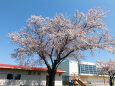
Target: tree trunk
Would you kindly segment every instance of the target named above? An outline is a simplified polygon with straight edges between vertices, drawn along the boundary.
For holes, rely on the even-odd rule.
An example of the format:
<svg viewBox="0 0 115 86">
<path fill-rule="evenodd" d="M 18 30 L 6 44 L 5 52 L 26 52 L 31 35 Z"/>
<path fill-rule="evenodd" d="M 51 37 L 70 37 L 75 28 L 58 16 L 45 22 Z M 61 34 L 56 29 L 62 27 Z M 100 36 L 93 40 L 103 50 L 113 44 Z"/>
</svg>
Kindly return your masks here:
<svg viewBox="0 0 115 86">
<path fill-rule="evenodd" d="M 110 86 L 113 86 L 112 79 L 111 75 L 110 78 Z"/>
<path fill-rule="evenodd" d="M 49 70 L 48 71 L 48 82 L 47 80 L 48 84 L 47 82 L 46 86 L 55 86 L 55 77 L 56 71 L 52 69 L 51 69 Z"/>
<path fill-rule="evenodd" d="M 112 80 L 110 78 L 110 86 L 112 86 Z"/>
</svg>

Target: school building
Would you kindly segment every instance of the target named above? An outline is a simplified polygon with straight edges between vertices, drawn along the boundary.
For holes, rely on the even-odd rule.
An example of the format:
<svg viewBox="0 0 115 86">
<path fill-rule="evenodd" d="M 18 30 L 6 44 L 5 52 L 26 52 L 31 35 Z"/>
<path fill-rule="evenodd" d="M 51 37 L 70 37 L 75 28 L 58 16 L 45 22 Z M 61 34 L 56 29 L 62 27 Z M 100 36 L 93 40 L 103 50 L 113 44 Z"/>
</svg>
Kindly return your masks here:
<svg viewBox="0 0 115 86">
<path fill-rule="evenodd" d="M 4 64 L 0 64 L 0 86 L 46 86 L 47 82 L 48 75 L 47 72 L 47 68 L 41 67 L 32 67 L 24 66 L 12 65 Z M 62 73 L 65 73 L 65 71 L 61 69 L 57 69 L 56 77 L 55 82 L 55 86 L 62 86 Z"/>
<path fill-rule="evenodd" d="M 71 77 L 74 75 L 76 75 L 76 78 L 81 80 L 83 82 L 88 86 L 109 86 L 109 76 L 107 75 L 98 75 L 99 70 L 98 72 L 97 67 L 95 63 L 87 62 L 81 62 L 70 60 L 68 61 L 66 61 L 61 64 L 60 64 L 59 68 L 63 69 L 63 70 L 67 72 L 62 75 L 63 77 L 63 82 L 71 82 Z"/>
</svg>

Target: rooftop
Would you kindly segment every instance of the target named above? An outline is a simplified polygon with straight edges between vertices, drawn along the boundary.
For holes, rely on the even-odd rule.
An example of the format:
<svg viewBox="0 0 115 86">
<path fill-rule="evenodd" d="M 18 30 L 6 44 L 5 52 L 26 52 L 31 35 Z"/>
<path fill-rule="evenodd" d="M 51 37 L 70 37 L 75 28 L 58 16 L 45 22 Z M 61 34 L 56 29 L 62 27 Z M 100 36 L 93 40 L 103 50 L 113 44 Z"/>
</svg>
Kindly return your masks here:
<svg viewBox="0 0 115 86">
<path fill-rule="evenodd" d="M 19 69 L 24 70 L 30 70 L 43 71 L 47 71 L 48 69 L 49 68 L 42 67 L 38 67 L 26 66 L 14 65 L 4 64 L 0 64 L 0 70 L 1 68 L 4 69 L 14 69 L 21 70 Z M 62 69 L 57 69 L 57 73 L 64 73 L 66 72 Z"/>
</svg>

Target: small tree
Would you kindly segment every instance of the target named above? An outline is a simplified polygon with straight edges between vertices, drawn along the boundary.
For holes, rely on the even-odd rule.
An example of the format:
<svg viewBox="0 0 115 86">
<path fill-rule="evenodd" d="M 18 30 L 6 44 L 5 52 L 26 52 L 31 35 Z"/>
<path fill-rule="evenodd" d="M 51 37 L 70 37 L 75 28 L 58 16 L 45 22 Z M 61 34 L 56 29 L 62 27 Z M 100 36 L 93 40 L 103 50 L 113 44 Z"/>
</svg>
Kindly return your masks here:
<svg viewBox="0 0 115 86">
<path fill-rule="evenodd" d="M 97 62 L 99 73 L 99 74 L 103 75 L 101 74 L 105 75 L 109 75 L 110 77 L 110 86 L 114 86 L 113 85 L 112 79 L 115 78 L 114 75 L 115 77 L 115 60 L 113 59 L 109 59 L 109 60 L 105 62 L 106 61 L 101 60 L 97 61 Z"/>
<path fill-rule="evenodd" d="M 18 46 L 18 48 L 14 50 L 16 52 L 12 54 L 12 57 L 17 58 L 20 62 L 21 63 L 27 63 L 25 64 L 34 63 L 38 63 L 42 60 L 47 67 L 48 68 L 49 82 L 48 86 L 54 86 L 55 82 L 55 76 L 58 65 L 64 60 L 67 59 L 77 58 L 81 56 L 82 51 L 88 50 L 93 51 L 93 49 L 99 49 L 97 48 L 105 49 L 110 51 L 114 51 L 114 41 L 110 36 L 107 29 L 106 30 L 105 24 L 102 20 L 106 13 L 104 13 L 101 9 L 97 8 L 93 9 L 90 9 L 87 14 L 82 13 L 77 11 L 74 15 L 73 20 L 68 17 L 69 16 L 64 17 L 63 15 L 57 15 L 53 18 L 49 18 L 49 17 L 44 18 L 40 16 L 32 16 L 27 20 L 27 24 L 26 25 L 23 29 L 18 32 L 14 33 L 10 33 L 9 36 L 10 37 L 12 42 Z M 35 61 L 33 61 L 33 55 L 37 55 L 38 59 L 37 57 Z"/>
</svg>

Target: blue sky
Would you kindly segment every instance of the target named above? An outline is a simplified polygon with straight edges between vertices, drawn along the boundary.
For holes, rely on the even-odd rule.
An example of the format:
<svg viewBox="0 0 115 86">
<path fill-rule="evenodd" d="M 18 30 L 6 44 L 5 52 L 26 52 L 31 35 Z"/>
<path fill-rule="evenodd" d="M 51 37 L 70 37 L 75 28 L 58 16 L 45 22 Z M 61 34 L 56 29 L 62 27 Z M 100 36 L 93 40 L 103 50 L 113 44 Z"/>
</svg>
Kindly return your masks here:
<svg viewBox="0 0 115 86">
<path fill-rule="evenodd" d="M 40 16 L 41 15 L 44 17 L 51 17 L 55 16 L 56 13 L 66 13 L 70 16 L 72 16 L 75 12 L 75 10 L 78 10 L 87 13 L 88 9 L 93 8 L 99 7 L 103 9 L 105 11 L 110 11 L 106 16 L 106 18 L 104 19 L 109 29 L 112 36 L 115 36 L 115 21 L 114 23 L 115 17 L 115 0 L 0 0 L 0 64 L 17 64 L 15 60 L 10 57 L 10 55 L 13 51 L 13 47 L 14 48 L 16 47 L 10 43 L 10 39 L 8 37 L 8 33 L 19 31 L 25 24 L 26 20 L 32 15 L 36 15 Z M 109 58 L 115 58 L 115 54 L 112 54 L 105 51 L 102 51 L 102 53 L 96 54 L 98 55 L 94 57 L 90 56 L 86 51 L 85 54 L 89 56 L 83 61 L 95 62 L 98 59 L 102 59 L 106 60 Z"/>
</svg>

